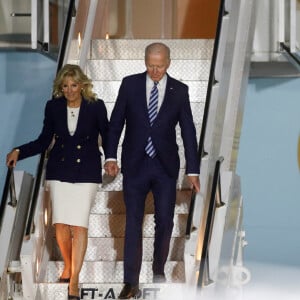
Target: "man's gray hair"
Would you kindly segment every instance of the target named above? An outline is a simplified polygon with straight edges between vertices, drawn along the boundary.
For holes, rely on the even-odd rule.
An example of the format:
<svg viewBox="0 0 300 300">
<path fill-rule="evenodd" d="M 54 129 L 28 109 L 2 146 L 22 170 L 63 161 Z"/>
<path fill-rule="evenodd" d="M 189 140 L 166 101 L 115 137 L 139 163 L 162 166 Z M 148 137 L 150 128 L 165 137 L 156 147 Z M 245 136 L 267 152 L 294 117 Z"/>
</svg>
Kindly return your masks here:
<svg viewBox="0 0 300 300">
<path fill-rule="evenodd" d="M 158 53 L 165 53 L 167 58 L 170 59 L 170 48 L 166 45 L 164 43 L 156 42 L 148 45 L 145 49 L 145 60 L 149 54 Z"/>
</svg>

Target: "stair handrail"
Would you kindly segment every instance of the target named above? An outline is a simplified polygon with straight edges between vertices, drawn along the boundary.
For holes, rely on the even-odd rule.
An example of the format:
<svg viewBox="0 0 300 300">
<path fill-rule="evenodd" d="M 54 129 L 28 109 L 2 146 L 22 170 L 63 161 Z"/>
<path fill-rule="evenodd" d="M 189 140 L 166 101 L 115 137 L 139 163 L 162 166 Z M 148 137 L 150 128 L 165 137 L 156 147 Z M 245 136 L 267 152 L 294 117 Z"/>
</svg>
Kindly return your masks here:
<svg viewBox="0 0 300 300">
<path fill-rule="evenodd" d="M 76 9 L 75 0 L 70 0 L 68 10 L 66 19 L 65 24 L 64 31 L 58 56 L 57 70 L 56 73 L 60 70 L 64 63 L 64 59 L 66 54 L 66 50 L 68 49 L 68 44 L 70 31 L 72 20 L 72 19 L 76 14 Z"/>
<path fill-rule="evenodd" d="M 210 69 L 208 84 L 206 98 L 204 110 L 201 130 L 199 142 L 198 154 L 200 159 L 200 168 L 201 166 L 201 159 L 207 154 L 204 148 L 204 145 L 207 125 L 208 121 L 208 117 L 211 99 L 211 95 L 213 86 L 216 82 L 215 75 L 217 57 L 219 49 L 219 45 L 223 20 L 223 16 L 227 14 L 225 10 L 225 0 L 221 0 L 220 3 L 218 18 L 216 32 L 215 40 L 213 50 L 212 58 L 211 62 Z"/>
<path fill-rule="evenodd" d="M 8 205 L 13 206 L 11 207 L 16 207 L 17 205 L 17 198 L 16 193 L 15 180 L 14 176 L 13 167 L 9 167 L 9 169 L 13 169 L 11 170 L 10 181 L 9 187 L 10 197 L 10 202 L 9 200 Z"/>
<path fill-rule="evenodd" d="M 216 32 L 215 40 L 214 44 L 209 76 L 207 91 L 205 104 L 204 109 L 202 124 L 199 142 L 198 153 L 200 164 L 201 169 L 201 162 L 203 157 L 207 155 L 207 153 L 204 148 L 205 137 L 208 120 L 208 117 L 211 99 L 212 87 L 216 83 L 215 76 L 215 70 L 218 52 L 222 26 L 223 17 L 226 13 L 225 8 L 225 0 L 221 0 L 220 2 L 218 18 Z M 186 234 L 185 232 L 186 239 L 189 239 L 192 231 L 192 223 L 194 212 L 195 205 L 196 195 L 195 191 L 193 189 L 191 196 L 186 228 Z"/>
<path fill-rule="evenodd" d="M 7 204 L 8 205 L 10 205 L 14 207 L 17 205 L 16 193 L 15 189 L 14 174 L 13 175 L 14 168 L 11 166 L 9 166 L 7 171 L 6 176 L 2 197 L 0 205 L 0 234 L 4 217 Z M 10 193 L 10 201 L 11 202 L 7 203 L 8 198 Z"/>
<path fill-rule="evenodd" d="M 45 168 L 45 164 L 47 155 L 47 150 L 41 154 L 36 172 L 34 185 L 30 205 L 26 225 L 25 236 L 30 236 L 34 229 L 33 222 L 34 217 L 41 185 L 42 180 L 43 176 L 43 172 Z M 68 11 L 65 23 L 64 31 L 59 52 L 57 62 L 58 60 L 56 74 L 60 70 L 63 65 L 67 47 L 69 32 L 71 26 L 71 22 L 74 15 L 76 11 L 75 6 L 75 0 L 70 0 L 69 4 Z"/>
<path fill-rule="evenodd" d="M 300 61 L 299 56 L 296 55 L 298 54 L 294 54 L 291 50 L 290 47 L 283 42 L 281 42 L 280 45 L 281 51 L 284 50 L 288 56 L 289 58 L 297 68 L 299 71 L 300 67 Z"/>
<path fill-rule="evenodd" d="M 214 221 L 215 219 L 215 212 L 216 208 L 220 208 L 226 204 L 222 201 L 221 190 L 220 167 L 224 159 L 221 155 L 215 163 L 215 168 L 213 178 L 211 193 L 206 223 L 202 248 L 200 263 L 199 270 L 199 274 L 197 284 L 200 289 L 204 284 L 206 285 L 213 281 L 209 278 L 209 250 Z"/>
</svg>

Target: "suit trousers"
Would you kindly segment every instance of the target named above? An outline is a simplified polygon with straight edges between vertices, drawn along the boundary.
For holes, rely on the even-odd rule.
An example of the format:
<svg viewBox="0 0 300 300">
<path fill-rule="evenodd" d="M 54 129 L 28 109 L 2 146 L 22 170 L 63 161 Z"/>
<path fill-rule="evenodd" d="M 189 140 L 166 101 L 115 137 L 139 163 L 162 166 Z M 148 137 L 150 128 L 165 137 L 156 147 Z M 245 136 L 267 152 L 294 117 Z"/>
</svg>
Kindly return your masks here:
<svg viewBox="0 0 300 300">
<path fill-rule="evenodd" d="M 177 179 L 169 176 L 164 169 L 157 157 L 151 158 L 146 155 L 139 169 L 135 171 L 135 175 L 129 175 L 123 172 L 123 184 L 124 198 L 126 209 L 126 223 L 124 253 L 124 283 L 138 284 L 142 261 L 143 249 L 142 243 L 143 237 L 143 222 L 146 196 L 150 191 L 153 193 L 155 213 L 154 214 L 155 228 L 154 249 L 152 271 L 156 274 L 163 274 L 165 265 L 168 255 L 171 236 L 172 235 L 175 204 L 176 200 L 176 183 Z"/>
</svg>

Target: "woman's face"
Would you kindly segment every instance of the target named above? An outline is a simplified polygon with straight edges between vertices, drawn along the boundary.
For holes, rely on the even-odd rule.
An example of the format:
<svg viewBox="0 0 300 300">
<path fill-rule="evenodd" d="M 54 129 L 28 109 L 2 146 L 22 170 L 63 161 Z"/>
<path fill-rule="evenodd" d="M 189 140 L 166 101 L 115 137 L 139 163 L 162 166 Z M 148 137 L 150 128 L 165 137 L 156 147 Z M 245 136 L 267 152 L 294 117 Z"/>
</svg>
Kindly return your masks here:
<svg viewBox="0 0 300 300">
<path fill-rule="evenodd" d="M 69 106 L 75 107 L 80 105 L 81 101 L 81 94 L 82 84 L 75 82 L 72 77 L 70 77 L 68 76 L 64 78 L 62 85 L 62 90 L 63 94 L 67 100 Z"/>
</svg>

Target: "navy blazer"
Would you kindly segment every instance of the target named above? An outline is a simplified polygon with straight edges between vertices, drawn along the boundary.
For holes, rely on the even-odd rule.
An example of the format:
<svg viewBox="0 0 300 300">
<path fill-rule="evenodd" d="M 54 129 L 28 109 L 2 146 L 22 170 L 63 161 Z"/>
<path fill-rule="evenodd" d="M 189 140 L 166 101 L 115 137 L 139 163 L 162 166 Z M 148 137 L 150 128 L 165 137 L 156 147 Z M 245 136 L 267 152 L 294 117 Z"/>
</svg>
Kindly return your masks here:
<svg viewBox="0 0 300 300">
<path fill-rule="evenodd" d="M 179 123 L 185 150 L 186 168 L 186 173 L 199 173 L 199 160 L 197 149 L 196 133 L 189 100 L 188 86 L 181 82 L 167 75 L 167 79 L 165 96 L 156 119 L 151 128 L 148 115 L 146 89 L 146 72 L 125 77 L 122 81 L 117 99 L 111 116 L 109 129 L 106 158 L 117 158 L 117 149 L 121 133 L 124 125 L 126 124 L 125 136 L 122 146 L 122 153 L 121 164 L 123 174 L 134 174 L 135 170 L 141 165 L 141 162 L 145 155 L 145 149 L 148 137 L 151 136 L 155 148 L 157 152 L 157 156 L 169 176 L 177 178 L 179 170 L 180 164 L 178 152 L 178 146 L 176 142 L 176 125 Z"/>
<path fill-rule="evenodd" d="M 105 151 L 108 122 L 106 108 L 102 100 L 92 101 L 82 100 L 79 113 L 77 127 L 73 137 L 69 133 L 67 119 L 67 100 L 63 97 L 50 100 L 46 103 L 43 127 L 42 131 L 37 139 L 33 141 L 18 147 L 20 151 L 19 159 L 23 159 L 46 151 L 51 143 L 54 142 L 52 149 L 50 151 L 46 169 L 46 179 L 53 180 L 58 180 L 68 182 L 83 182 L 100 183 L 102 179 L 101 154 L 98 143 L 98 138 L 100 133 L 102 140 L 102 146 Z"/>
</svg>

